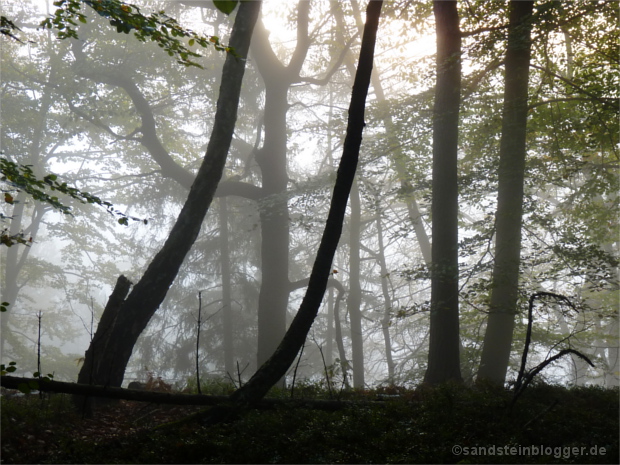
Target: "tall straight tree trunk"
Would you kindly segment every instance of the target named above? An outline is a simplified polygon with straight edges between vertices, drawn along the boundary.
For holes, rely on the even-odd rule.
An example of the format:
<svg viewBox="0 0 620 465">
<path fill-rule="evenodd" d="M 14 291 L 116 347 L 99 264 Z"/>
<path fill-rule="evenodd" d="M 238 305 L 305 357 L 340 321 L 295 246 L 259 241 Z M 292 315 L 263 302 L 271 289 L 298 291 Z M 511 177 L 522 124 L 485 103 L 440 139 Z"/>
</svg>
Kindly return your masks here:
<svg viewBox="0 0 620 465">
<path fill-rule="evenodd" d="M 378 191 L 375 198 L 376 220 L 377 240 L 378 244 L 377 259 L 379 263 L 381 276 L 382 291 L 384 302 L 384 315 L 381 322 L 384 339 L 387 366 L 388 370 L 388 380 L 389 384 L 394 384 L 395 368 L 392 355 L 392 348 L 390 330 L 390 326 L 392 307 L 392 301 L 389 290 L 389 273 L 387 267 L 385 256 L 385 248 L 383 236 L 383 229 L 381 217 L 380 197 Z"/>
<path fill-rule="evenodd" d="M 232 300 L 231 295 L 231 273 L 229 243 L 228 214 L 228 206 L 226 197 L 221 197 L 219 201 L 220 244 L 220 257 L 223 311 L 223 337 L 224 359 L 224 370 L 231 378 L 234 374 L 234 353 L 233 330 Z"/>
<path fill-rule="evenodd" d="M 456 1 L 433 1 L 437 40 L 437 77 L 433 115 L 432 221 L 432 252 L 430 330 L 428 365 L 424 379 L 425 383 L 434 384 L 452 380 L 461 380 L 459 353 L 458 275 L 458 207 L 457 162 L 459 113 L 461 84 L 461 39 Z"/>
<path fill-rule="evenodd" d="M 334 331 L 334 294 L 333 287 L 330 287 L 328 293 L 327 317 L 325 339 L 326 348 L 325 351 L 325 363 L 329 368 L 333 363 L 333 353 Z"/>
<path fill-rule="evenodd" d="M 257 366 L 262 365 L 272 355 L 285 333 L 289 293 L 289 228 L 287 154 L 287 132 L 288 92 L 292 84 L 298 81 L 310 42 L 308 28 L 310 2 L 302 0 L 298 3 L 297 14 L 297 45 L 287 66 L 283 65 L 269 44 L 269 33 L 259 20 L 252 48 L 252 55 L 265 84 L 265 102 L 264 117 L 265 137 L 263 146 L 256 155 L 256 160 L 261 172 L 262 181 L 261 194 L 258 203 L 261 232 L 261 285 L 258 302 L 258 323 Z"/>
<path fill-rule="evenodd" d="M 498 202 L 496 216 L 496 230 L 495 259 L 492 278 L 490 310 L 487 325 L 478 375 L 478 379 L 485 379 L 496 384 L 504 384 L 511 350 L 517 305 L 521 241 L 526 143 L 528 80 L 531 49 L 531 19 L 533 7 L 533 1 L 511 1 L 507 50 L 505 64 L 505 85 L 498 179 Z"/>
<path fill-rule="evenodd" d="M 332 269 L 332 263 L 342 231 L 347 202 L 356 172 L 364 125 L 364 112 L 372 68 L 377 31 L 382 0 L 368 2 L 366 23 L 363 36 L 359 62 L 349 109 L 349 117 L 342 158 L 340 162 L 327 221 L 310 277 L 309 284 L 299 309 L 283 339 L 274 353 L 246 384 L 231 395 L 231 400 L 238 405 L 252 404 L 262 399 L 269 390 L 286 372 L 295 359 L 299 351 L 303 345 L 320 307 Z M 220 412 L 212 412 L 212 420 L 216 420 Z"/>
<path fill-rule="evenodd" d="M 85 363 L 77 379 L 87 379 L 95 384 L 117 386 L 121 385 L 126 367 L 138 338 L 163 300 L 188 252 L 194 243 L 213 198 L 224 168 L 236 121 L 239 98 L 246 60 L 228 54 L 224 65 L 213 130 L 203 162 L 193 183 L 187 199 L 178 218 L 162 248 L 153 259 L 142 277 L 121 305 L 109 335 L 105 350 L 92 352 L 98 359 L 93 361 L 94 369 L 89 373 L 84 371 Z M 261 6 L 261 1 L 240 3 L 229 43 L 240 57 L 246 57 L 255 23 Z"/>
<path fill-rule="evenodd" d="M 334 307 L 334 323 L 335 335 L 339 357 L 340 365 L 343 379 L 343 383 L 346 388 L 350 387 L 348 379 L 348 374 L 350 366 L 346 356 L 346 351 L 344 345 L 340 315 L 340 303 L 343 299 L 343 291 L 339 290 Z"/>
<path fill-rule="evenodd" d="M 347 307 L 350 320 L 352 352 L 353 378 L 353 387 L 362 389 L 364 386 L 364 360 L 362 327 L 361 306 L 362 301 L 361 296 L 360 273 L 360 242 L 361 212 L 360 197 L 357 179 L 353 183 L 350 196 L 349 249 L 350 254 L 349 263 L 349 291 L 347 299 Z"/>
<path fill-rule="evenodd" d="M 265 362 L 273 353 L 286 330 L 286 318 L 289 294 L 288 288 L 289 278 L 288 274 L 289 264 L 289 229 L 287 155 L 286 115 L 289 107 L 287 99 L 289 83 L 266 82 L 265 109 L 265 144 L 256 156 L 262 177 L 262 196 L 258 203 L 261 232 L 261 284 L 258 303 L 258 332 L 257 367 Z"/>
</svg>

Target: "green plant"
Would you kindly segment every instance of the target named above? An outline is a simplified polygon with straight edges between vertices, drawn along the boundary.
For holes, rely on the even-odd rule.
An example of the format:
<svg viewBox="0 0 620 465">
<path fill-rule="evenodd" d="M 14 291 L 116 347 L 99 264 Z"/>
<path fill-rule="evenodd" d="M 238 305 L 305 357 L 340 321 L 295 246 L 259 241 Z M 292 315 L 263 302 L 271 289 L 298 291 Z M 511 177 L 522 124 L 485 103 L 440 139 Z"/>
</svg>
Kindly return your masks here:
<svg viewBox="0 0 620 465">
<path fill-rule="evenodd" d="M 0 365 L 0 374 L 3 376 L 9 373 L 15 372 L 17 368 L 16 366 L 16 362 L 12 361 L 13 362 L 9 362 L 9 366 L 8 367 L 3 364 Z"/>
<path fill-rule="evenodd" d="M 80 23 L 87 23 L 87 16 L 80 11 L 84 2 L 101 16 L 107 18 L 112 26 L 116 27 L 117 32 L 128 34 L 133 31 L 136 38 L 143 43 L 149 40 L 153 41 L 171 56 L 176 56 L 180 64 L 202 68 L 194 59 L 202 56 L 189 49 L 180 39 L 187 39 L 189 48 L 195 44 L 205 48 L 211 45 L 217 50 L 231 53 L 235 53 L 232 49 L 222 44 L 217 36 L 205 37 L 179 25 L 176 20 L 166 15 L 164 11 L 158 11 L 147 16 L 142 14 L 138 6 L 115 0 L 58 0 L 53 3 L 58 8 L 53 15 L 42 22 L 41 27 L 58 29 L 58 38 L 79 38 L 75 27 Z M 236 2 L 218 2 L 220 9 Z"/>
</svg>

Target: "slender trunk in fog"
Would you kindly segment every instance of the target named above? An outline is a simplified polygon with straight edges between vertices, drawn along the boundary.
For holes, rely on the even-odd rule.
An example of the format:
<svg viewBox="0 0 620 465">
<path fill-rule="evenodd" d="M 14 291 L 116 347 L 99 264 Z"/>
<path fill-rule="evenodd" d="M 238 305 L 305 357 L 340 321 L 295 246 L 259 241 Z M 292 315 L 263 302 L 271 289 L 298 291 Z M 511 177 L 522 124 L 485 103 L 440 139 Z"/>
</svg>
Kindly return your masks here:
<svg viewBox="0 0 620 465">
<path fill-rule="evenodd" d="M 392 356 L 392 352 L 390 331 L 390 327 L 392 307 L 392 303 L 389 288 L 389 273 L 387 267 L 385 256 L 385 249 L 383 235 L 383 228 L 381 218 L 381 211 L 379 194 L 377 192 L 375 201 L 376 215 L 376 226 L 378 246 L 377 258 L 380 268 L 382 288 L 382 292 L 384 300 L 384 315 L 381 322 L 384 339 L 387 366 L 388 370 L 388 382 L 392 385 L 394 382 L 395 368 Z"/>
<path fill-rule="evenodd" d="M 120 386 L 135 343 L 140 335 L 163 300 L 179 269 L 197 236 L 215 193 L 224 168 L 235 125 L 241 85 L 245 69 L 245 58 L 236 58 L 229 53 L 226 58 L 212 133 L 203 162 L 193 183 L 187 199 L 178 218 L 162 248 L 152 260 L 140 281 L 136 284 L 120 308 L 111 331 L 112 346 L 108 345 L 104 353 L 98 354 L 93 375 L 89 377 L 94 384 Z M 240 57 L 246 57 L 253 29 L 261 6 L 261 1 L 240 3 L 229 43 Z"/>
<path fill-rule="evenodd" d="M 437 73 L 433 114 L 432 222 L 432 252 L 430 330 L 428 365 L 424 380 L 429 385 L 452 380 L 461 381 L 459 353 L 458 276 L 458 208 L 457 162 L 459 113 L 461 82 L 461 37 L 459 27 L 459 19 L 456 1 L 434 1 L 437 41 L 437 55 L 436 59 Z"/>
<path fill-rule="evenodd" d="M 350 200 L 349 245 L 350 256 L 349 261 L 349 291 L 347 299 L 347 308 L 350 319 L 352 351 L 353 377 L 353 387 L 362 389 L 364 386 L 364 364 L 363 341 L 361 308 L 362 300 L 360 280 L 360 244 L 361 210 L 359 190 L 357 180 L 354 180 L 351 190 Z"/>
<path fill-rule="evenodd" d="M 344 345 L 340 315 L 340 304 L 344 297 L 343 294 L 344 294 L 343 290 L 339 290 L 334 307 L 334 317 L 335 335 L 338 351 L 341 370 L 343 378 L 343 384 L 348 388 L 350 387 L 348 379 L 349 365 L 346 355 L 346 351 Z"/>
<path fill-rule="evenodd" d="M 224 367 L 227 374 L 232 377 L 234 374 L 234 354 L 233 331 L 232 299 L 231 296 L 231 273 L 229 243 L 228 214 L 227 198 L 222 196 L 219 200 L 220 245 L 220 258 L 221 274 L 223 314 L 222 316 L 223 324 Z"/>
<path fill-rule="evenodd" d="M 496 216 L 496 225 L 495 257 L 491 287 L 491 300 L 478 377 L 499 385 L 503 384 L 507 372 L 512 344 L 517 306 L 521 243 L 521 237 L 526 149 L 528 82 L 531 47 L 531 19 L 533 8 L 533 1 L 511 1 L 508 40 L 505 64 L 505 85 L 498 176 L 498 200 Z"/>
<path fill-rule="evenodd" d="M 19 284 L 21 272 L 32 248 L 18 243 L 10 247 L 5 247 L 6 255 L 2 264 L 4 269 L 4 281 L 1 291 L 1 302 L 9 302 L 8 311 L 3 313 L 0 318 L 0 353 L 4 353 L 6 338 L 12 338 L 9 329 L 9 322 L 13 314 L 20 289 L 23 285 Z M 54 101 L 53 86 L 45 86 L 37 113 L 37 117 L 33 124 L 32 138 L 28 145 L 28 160 L 25 164 L 32 165 L 36 172 L 40 169 L 43 145 L 46 129 L 46 123 L 50 109 Z M 11 214 L 11 220 L 8 233 L 10 236 L 17 235 L 25 229 L 24 218 L 27 195 L 20 191 L 16 197 Z M 30 224 L 24 232 L 35 240 L 44 215 L 44 206 L 36 205 Z M 49 80 L 53 82 L 57 73 L 54 66 L 50 71 Z"/>
<path fill-rule="evenodd" d="M 325 340 L 326 342 L 325 358 L 325 362 L 327 366 L 331 366 L 333 363 L 333 353 L 334 331 L 334 295 L 333 288 L 330 287 L 328 293 L 327 317 L 326 332 Z"/>
</svg>

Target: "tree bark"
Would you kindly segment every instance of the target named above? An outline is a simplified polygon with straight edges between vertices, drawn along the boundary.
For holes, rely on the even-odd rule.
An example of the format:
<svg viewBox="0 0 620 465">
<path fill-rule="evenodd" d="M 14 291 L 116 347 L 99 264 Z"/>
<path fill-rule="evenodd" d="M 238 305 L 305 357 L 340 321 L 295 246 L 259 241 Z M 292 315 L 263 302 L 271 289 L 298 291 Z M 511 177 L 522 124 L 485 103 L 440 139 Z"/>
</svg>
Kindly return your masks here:
<svg viewBox="0 0 620 465">
<path fill-rule="evenodd" d="M 492 277 L 490 309 L 484 341 L 478 377 L 500 385 L 504 383 L 510 357 L 517 305 L 521 242 L 521 236 L 526 148 L 528 81 L 531 50 L 531 19 L 533 8 L 533 1 L 511 1 L 507 50 L 505 63 L 505 85 L 498 179 L 498 200 L 496 216 L 496 230 L 495 259 Z"/>
<path fill-rule="evenodd" d="M 340 303 L 344 298 L 345 290 L 343 285 L 336 279 L 332 276 L 328 281 L 327 286 L 330 291 L 329 296 L 330 302 L 333 297 L 332 292 L 334 288 L 338 291 L 335 298 L 335 302 L 331 311 L 333 311 L 334 335 L 336 340 L 339 357 L 339 364 L 341 368 L 343 379 L 343 383 L 348 389 L 350 386 L 348 379 L 349 363 L 346 356 L 343 340 L 340 317 Z M 308 286 L 310 279 L 307 278 L 291 283 L 290 290 L 291 291 Z M 328 366 L 332 365 L 333 361 L 326 358 L 326 362 Z M 328 350 L 333 350 L 333 346 Z M 328 339 L 328 348 L 330 346 Z"/>
<path fill-rule="evenodd" d="M 277 57 L 269 44 L 268 33 L 260 20 L 257 26 L 255 40 L 252 46 L 252 55 L 265 84 L 265 99 L 264 120 L 265 136 L 263 146 L 256 155 L 256 161 L 261 171 L 262 181 L 261 195 L 258 203 L 261 231 L 261 285 L 258 303 L 258 323 L 257 366 L 261 366 L 273 353 L 286 331 L 286 322 L 289 294 L 288 288 L 289 278 L 289 229 L 287 154 L 287 130 L 288 94 L 291 84 L 297 81 L 309 47 L 308 26 L 310 2 L 303 0 L 298 3 L 297 34 L 297 45 L 288 66 L 284 66 Z"/>
<path fill-rule="evenodd" d="M 321 240 L 306 293 L 297 313 L 283 339 L 274 353 L 266 363 L 262 365 L 249 382 L 232 394 L 231 399 L 236 407 L 253 404 L 261 400 L 269 390 L 286 372 L 295 359 L 304 342 L 317 314 L 326 289 L 327 283 L 332 270 L 332 262 L 341 234 L 349 195 L 357 167 L 364 123 L 364 112 L 372 68 L 377 31 L 382 1 L 370 1 L 367 10 L 367 19 L 360 54 L 360 58 L 349 109 L 348 128 L 325 229 Z M 223 412 L 214 412 L 209 416 L 210 421 L 216 421 Z"/>
<path fill-rule="evenodd" d="M 231 289 L 231 272 L 229 242 L 228 215 L 228 208 L 226 196 L 219 199 L 220 247 L 220 257 L 223 311 L 223 334 L 224 366 L 225 372 L 231 377 L 234 373 L 234 349 L 233 326 L 232 304 Z"/>
<path fill-rule="evenodd" d="M 393 384 L 395 380 L 395 367 L 392 355 L 392 348 L 390 331 L 390 327 L 392 307 L 392 301 L 389 290 L 389 273 L 387 267 L 385 256 L 385 248 L 383 236 L 383 227 L 381 217 L 381 211 L 379 194 L 377 191 L 375 199 L 377 243 L 378 243 L 377 260 L 379 262 L 381 277 L 383 300 L 384 298 L 384 315 L 381 322 L 384 339 L 387 368 L 388 368 L 388 383 Z"/>
<path fill-rule="evenodd" d="M 102 354 L 98 354 L 97 368 L 94 378 L 105 385 L 120 386 L 123 380 L 125 370 L 136 341 L 163 300 L 179 269 L 196 238 L 213 198 L 224 168 L 235 125 L 241 85 L 245 69 L 245 59 L 228 54 L 223 69 L 223 75 L 212 134 L 207 149 L 204 160 L 192 185 L 186 202 L 169 236 L 161 249 L 155 256 L 140 280 L 134 287 L 120 309 L 110 336 L 114 344 Z M 229 44 L 235 49 L 238 56 L 246 58 L 253 29 L 260 10 L 261 2 L 240 2 Z"/>
<path fill-rule="evenodd" d="M 456 1 L 433 1 L 437 38 L 437 77 L 433 115 L 432 222 L 432 252 L 430 330 L 428 365 L 424 379 L 425 383 L 434 384 L 452 380 L 461 381 L 459 353 L 458 275 L 458 207 L 457 162 L 459 113 L 461 84 L 461 39 Z"/>
<path fill-rule="evenodd" d="M 86 352 L 84 362 L 78 376 L 78 383 L 87 384 L 102 384 L 105 380 L 95 377 L 98 375 L 97 364 L 101 359 L 101 354 L 105 353 L 107 349 L 113 347 L 116 342 L 111 337 L 115 323 L 125 299 L 128 294 L 132 283 L 124 276 L 122 275 L 118 278 L 112 293 L 109 298 L 89 347 Z"/>
<path fill-rule="evenodd" d="M 353 380 L 353 386 L 360 389 L 364 389 L 364 359 L 362 325 L 361 307 L 362 301 L 360 279 L 360 244 L 361 210 L 360 196 L 357 179 L 353 183 L 350 196 L 349 246 L 349 292 L 347 298 L 347 309 L 349 313 L 352 350 Z"/>
</svg>

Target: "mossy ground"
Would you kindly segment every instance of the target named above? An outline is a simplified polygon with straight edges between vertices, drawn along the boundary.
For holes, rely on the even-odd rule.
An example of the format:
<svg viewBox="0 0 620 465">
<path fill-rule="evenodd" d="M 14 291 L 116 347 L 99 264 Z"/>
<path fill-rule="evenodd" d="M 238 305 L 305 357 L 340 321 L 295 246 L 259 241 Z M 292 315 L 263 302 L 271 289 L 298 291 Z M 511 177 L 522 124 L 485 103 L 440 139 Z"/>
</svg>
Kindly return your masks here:
<svg viewBox="0 0 620 465">
<path fill-rule="evenodd" d="M 181 418 L 196 409 L 167 406 L 150 406 L 133 402 L 121 402 L 98 411 L 95 419 L 87 420 L 72 412 L 68 397 L 57 395 L 44 401 L 33 395 L 28 399 L 2 399 L 2 463 L 618 463 L 619 406 L 618 391 L 595 388 L 567 388 L 545 385 L 531 386 L 511 410 L 511 392 L 485 387 L 471 388 L 459 385 L 445 385 L 433 388 L 379 390 L 343 393 L 347 399 L 365 401 L 385 398 L 382 394 L 393 394 L 379 406 L 365 405 L 335 412 L 283 407 L 270 410 L 253 410 L 234 422 L 212 426 L 193 424 L 159 430 L 152 430 L 155 425 Z M 326 396 L 317 388 L 296 390 L 295 395 Z M 543 453 L 532 454 L 533 447 Z"/>
</svg>

